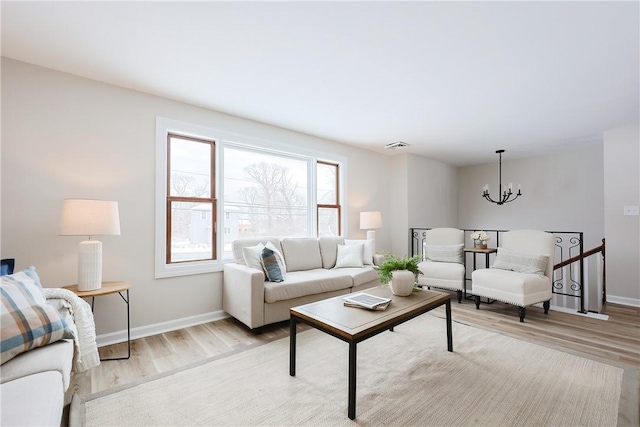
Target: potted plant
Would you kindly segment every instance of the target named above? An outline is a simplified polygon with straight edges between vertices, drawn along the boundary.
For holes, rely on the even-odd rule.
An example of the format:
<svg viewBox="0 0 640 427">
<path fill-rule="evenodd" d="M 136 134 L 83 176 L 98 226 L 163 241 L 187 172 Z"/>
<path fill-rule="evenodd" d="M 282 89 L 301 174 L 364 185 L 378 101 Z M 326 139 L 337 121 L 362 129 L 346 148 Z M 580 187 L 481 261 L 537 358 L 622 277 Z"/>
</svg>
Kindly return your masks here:
<svg viewBox="0 0 640 427">
<path fill-rule="evenodd" d="M 407 296 L 411 294 L 414 289 L 417 289 L 416 284 L 418 274 L 422 274 L 417 265 L 421 261 L 421 257 L 417 255 L 413 257 L 395 257 L 387 254 L 385 261 L 376 268 L 379 270 L 381 284 L 389 284 L 392 294 L 400 296 Z"/>
</svg>

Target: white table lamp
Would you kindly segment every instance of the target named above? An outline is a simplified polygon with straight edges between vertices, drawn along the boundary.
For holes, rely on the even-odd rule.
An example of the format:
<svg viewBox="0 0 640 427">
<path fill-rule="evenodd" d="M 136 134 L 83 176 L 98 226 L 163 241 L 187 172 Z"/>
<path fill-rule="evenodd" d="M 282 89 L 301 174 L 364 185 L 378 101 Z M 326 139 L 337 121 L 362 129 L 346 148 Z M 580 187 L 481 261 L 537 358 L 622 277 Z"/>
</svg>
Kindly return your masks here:
<svg viewBox="0 0 640 427">
<path fill-rule="evenodd" d="M 377 211 L 373 211 L 369 212 L 360 212 L 360 229 L 367 229 L 367 240 L 375 240 L 375 229 L 382 227 L 382 217 L 381 212 Z"/>
<path fill-rule="evenodd" d="M 118 203 L 114 201 L 93 200 L 85 199 L 66 199 L 63 203 L 58 235 L 69 236 L 88 236 L 88 240 L 80 242 L 78 257 L 78 291 L 87 291 L 100 289 L 102 284 L 102 242 L 93 239 L 92 236 L 101 235 L 120 235 L 120 229 Z"/>
</svg>

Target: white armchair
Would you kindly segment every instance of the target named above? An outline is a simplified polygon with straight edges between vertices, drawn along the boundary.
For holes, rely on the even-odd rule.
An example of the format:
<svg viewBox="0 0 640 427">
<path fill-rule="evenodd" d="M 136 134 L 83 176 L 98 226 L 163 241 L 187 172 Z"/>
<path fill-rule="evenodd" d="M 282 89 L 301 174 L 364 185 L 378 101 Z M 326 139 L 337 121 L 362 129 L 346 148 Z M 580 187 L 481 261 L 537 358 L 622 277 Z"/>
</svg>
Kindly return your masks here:
<svg viewBox="0 0 640 427">
<path fill-rule="evenodd" d="M 434 228 L 425 232 L 425 243 L 423 249 L 423 253 L 425 257 L 425 261 L 420 262 L 418 266 L 422 274 L 418 276 L 418 285 L 456 291 L 458 302 L 461 303 L 465 279 L 465 268 L 463 262 L 464 230 L 452 228 Z"/>
<path fill-rule="evenodd" d="M 516 230 L 504 233 L 501 247 L 499 247 L 495 262 L 491 268 L 475 270 L 472 274 L 472 293 L 475 297 L 476 308 L 479 309 L 481 297 L 513 304 L 519 307 L 520 322 L 524 321 L 526 310 L 526 306 L 542 302 L 545 314 L 548 312 L 552 291 L 555 239 L 553 234 L 535 230 Z"/>
</svg>

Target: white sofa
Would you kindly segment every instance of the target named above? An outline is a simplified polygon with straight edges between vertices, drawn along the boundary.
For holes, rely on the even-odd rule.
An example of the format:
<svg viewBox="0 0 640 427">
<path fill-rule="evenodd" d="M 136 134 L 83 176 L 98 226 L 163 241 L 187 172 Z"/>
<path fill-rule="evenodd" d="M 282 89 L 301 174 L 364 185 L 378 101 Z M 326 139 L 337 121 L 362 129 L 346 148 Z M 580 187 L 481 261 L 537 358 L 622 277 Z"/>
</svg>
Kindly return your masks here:
<svg viewBox="0 0 640 427">
<path fill-rule="evenodd" d="M 84 372 L 100 363 L 95 340 L 95 328 L 90 306 L 70 291 L 56 288 L 42 288 L 34 267 L 30 267 L 14 275 L 2 276 L 3 299 L 2 316 L 2 339 L 13 340 L 3 349 L 3 357 L 0 369 L 0 426 L 46 426 L 75 425 L 63 418 L 64 409 L 69 408 L 78 380 L 76 374 Z M 32 329 L 28 336 L 39 335 L 35 331 L 43 325 L 51 325 L 52 333 L 49 341 L 32 343 L 24 337 L 25 342 L 16 345 L 14 323 L 23 325 L 21 330 L 25 330 L 26 321 Z M 15 289 L 22 289 L 31 296 L 20 301 Z M 31 311 L 40 313 L 41 324 L 35 321 Z M 58 333 L 61 323 L 64 327 L 64 333 Z M 9 319 L 21 319 L 14 322 Z"/>
<path fill-rule="evenodd" d="M 379 272 L 372 267 L 385 257 L 373 254 L 373 241 L 346 241 L 341 237 L 295 238 L 260 237 L 235 240 L 232 245 L 234 262 L 225 264 L 224 269 L 223 296 L 223 310 L 252 329 L 289 319 L 289 308 L 331 297 L 355 292 L 380 285 Z M 286 267 L 286 278 L 280 282 L 270 282 L 262 269 L 255 265 L 251 268 L 245 257 L 248 249 L 243 252 L 243 248 L 254 248 L 258 245 L 267 245 L 268 241 L 282 254 Z M 363 267 L 335 268 L 338 256 L 339 245 L 363 246 Z M 342 262 L 345 251 L 344 246 L 340 248 Z"/>
<path fill-rule="evenodd" d="M 70 403 L 70 396 L 65 397 L 65 393 L 69 390 L 74 352 L 74 345 L 72 340 L 66 339 L 48 345 L 25 352 L 3 364 L 0 370 L 1 380 L 0 390 L 2 397 L 2 406 L 1 422 L 2 426 L 57 426 L 61 423 L 64 405 Z"/>
</svg>

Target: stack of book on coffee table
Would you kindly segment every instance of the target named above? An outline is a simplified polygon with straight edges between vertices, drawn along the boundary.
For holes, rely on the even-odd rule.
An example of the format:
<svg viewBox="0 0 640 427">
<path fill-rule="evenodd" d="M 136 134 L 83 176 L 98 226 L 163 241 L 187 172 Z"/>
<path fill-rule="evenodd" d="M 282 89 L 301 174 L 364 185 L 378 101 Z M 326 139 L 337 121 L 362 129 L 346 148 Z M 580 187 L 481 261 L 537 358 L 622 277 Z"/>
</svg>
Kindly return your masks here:
<svg viewBox="0 0 640 427">
<path fill-rule="evenodd" d="M 391 298 L 385 298 L 372 295 L 365 293 L 358 293 L 347 296 L 343 298 L 344 304 L 346 306 L 353 307 L 362 308 L 370 310 L 382 311 L 386 309 L 391 302 Z"/>
</svg>

